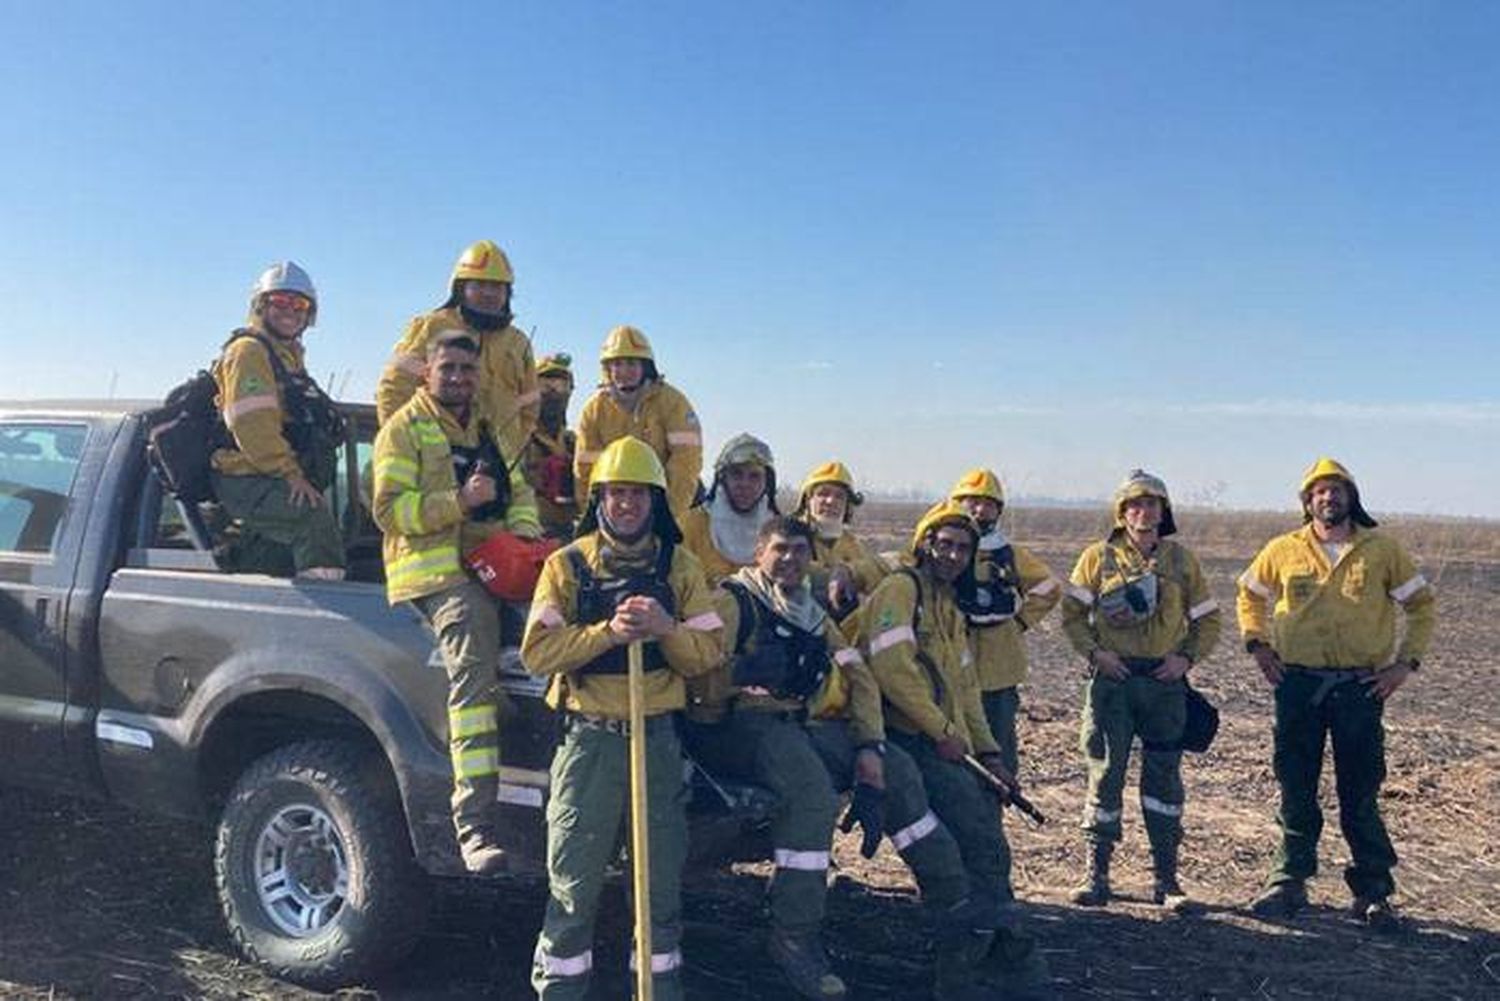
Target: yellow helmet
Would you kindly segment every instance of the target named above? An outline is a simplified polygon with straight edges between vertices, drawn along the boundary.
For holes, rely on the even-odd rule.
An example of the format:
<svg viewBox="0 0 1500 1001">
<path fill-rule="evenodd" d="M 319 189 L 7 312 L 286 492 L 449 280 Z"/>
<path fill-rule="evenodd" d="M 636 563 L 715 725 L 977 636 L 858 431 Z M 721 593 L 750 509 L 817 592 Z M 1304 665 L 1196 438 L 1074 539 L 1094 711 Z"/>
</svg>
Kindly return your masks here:
<svg viewBox="0 0 1500 1001">
<path fill-rule="evenodd" d="M 558 352 L 541 357 L 536 364 L 536 373 L 538 377 L 559 377 L 566 378 L 571 385 L 573 378 L 571 367 L 571 355 L 565 352 Z"/>
<path fill-rule="evenodd" d="M 1303 474 L 1299 494 L 1305 523 L 1313 518 L 1310 504 L 1312 488 L 1316 481 L 1327 478 L 1336 478 L 1345 482 L 1349 496 L 1349 512 L 1351 520 L 1356 524 L 1368 528 L 1374 528 L 1378 524 L 1363 506 L 1356 482 L 1345 466 L 1330 457 L 1320 457 Z"/>
<path fill-rule="evenodd" d="M 918 521 L 909 548 L 910 554 L 915 557 L 919 555 L 923 543 L 928 534 L 945 525 L 951 525 L 963 528 L 972 535 L 976 543 L 980 536 L 978 525 L 959 503 L 950 499 L 938 502 L 928 509 Z"/>
<path fill-rule="evenodd" d="M 591 473 L 591 485 L 611 483 L 623 483 L 636 484 L 666 489 L 666 476 L 659 457 L 649 445 L 637 438 L 628 435 L 612 442 L 603 449 Z"/>
<path fill-rule="evenodd" d="M 1357 487 L 1354 479 L 1345 466 L 1330 457 L 1320 457 L 1304 472 L 1298 494 L 1307 494 L 1316 480 L 1331 477 L 1339 478 L 1345 481 L 1352 487 Z"/>
<path fill-rule="evenodd" d="M 450 291 L 456 291 L 456 283 L 462 280 L 482 280 L 514 284 L 514 274 L 508 259 L 498 245 L 489 240 L 481 240 L 469 246 L 457 260 L 450 279 Z"/>
<path fill-rule="evenodd" d="M 643 361 L 654 361 L 654 355 L 649 341 L 640 329 L 627 325 L 619 325 L 609 332 L 602 346 L 600 357 L 601 363 L 616 359 L 639 359 Z"/>
<path fill-rule="evenodd" d="M 1002 485 L 996 474 L 990 469 L 979 467 L 967 472 L 960 478 L 950 492 L 949 497 L 952 501 L 968 497 L 988 498 L 1003 506 L 1005 500 Z"/>
<path fill-rule="evenodd" d="M 855 488 L 855 482 L 851 470 L 844 464 L 836 460 L 831 460 L 816 467 L 808 474 L 800 486 L 797 508 L 798 513 L 807 511 L 812 491 L 818 486 L 826 484 L 835 484 L 845 488 L 848 498 L 843 520 L 848 521 L 851 516 L 852 508 L 863 503 L 864 498 Z"/>
<path fill-rule="evenodd" d="M 1124 527 L 1124 507 L 1129 500 L 1145 496 L 1156 496 L 1162 503 L 1162 517 L 1157 530 L 1159 536 L 1164 537 L 1175 533 L 1176 525 L 1166 485 L 1162 479 L 1139 469 L 1134 469 L 1115 490 L 1112 500 L 1115 527 Z"/>
</svg>

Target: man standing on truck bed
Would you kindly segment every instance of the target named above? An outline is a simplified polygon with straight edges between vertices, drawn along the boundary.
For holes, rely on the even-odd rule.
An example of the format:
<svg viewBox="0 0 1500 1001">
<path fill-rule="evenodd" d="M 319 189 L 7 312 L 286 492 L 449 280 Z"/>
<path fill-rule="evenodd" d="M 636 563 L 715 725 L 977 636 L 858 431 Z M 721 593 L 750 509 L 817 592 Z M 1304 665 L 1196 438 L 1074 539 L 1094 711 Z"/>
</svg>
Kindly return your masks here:
<svg viewBox="0 0 1500 1001">
<path fill-rule="evenodd" d="M 552 761 L 547 811 L 549 899 L 534 958 L 532 982 L 543 1001 L 581 1001 L 588 993 L 593 965 L 594 923 L 607 868 L 615 857 L 629 799 L 629 703 L 626 646 L 643 641 L 650 859 L 650 914 L 653 955 L 634 960 L 649 963 L 656 1001 L 682 999 L 680 881 L 687 850 L 683 762 L 674 716 L 685 704 L 684 678 L 710 670 L 719 661 L 721 623 L 697 560 L 683 547 L 667 501 L 665 472 L 651 446 L 629 435 L 612 442 L 598 457 L 578 539 L 548 559 L 535 592 L 521 652 L 528 671 L 550 679 L 547 702 L 564 714 L 564 737 Z"/>
<path fill-rule="evenodd" d="M 530 539 L 541 535 L 533 495 L 518 460 L 508 464 L 494 439 L 487 419 L 475 409 L 480 347 L 462 330 L 436 335 L 429 343 L 425 362 L 426 384 L 384 424 L 376 438 L 374 453 L 374 519 L 385 534 L 383 550 L 388 596 L 392 604 L 411 599 L 436 635 L 449 680 L 448 725 L 454 781 L 452 811 L 462 858 L 468 870 L 485 875 L 503 870 L 506 861 L 492 824 L 499 783 L 499 699 L 497 672 L 501 643 L 500 611 L 496 599 L 465 570 L 462 558 L 504 530 Z"/>
<path fill-rule="evenodd" d="M 473 405 L 478 415 L 487 419 L 494 436 L 507 455 L 519 455 L 537 420 L 539 393 L 530 339 L 512 324 L 513 270 L 504 252 L 493 241 L 480 240 L 466 249 L 453 268 L 447 300 L 438 308 L 412 319 L 381 374 L 376 393 L 377 417 L 383 425 L 423 383 L 427 348 L 434 335 L 457 329 L 466 331 L 480 347 L 478 389 Z"/>
<path fill-rule="evenodd" d="M 536 492 L 542 526 L 548 536 L 566 542 L 571 539 L 578 512 L 573 464 L 576 447 L 576 435 L 566 424 L 568 405 L 574 386 L 570 354 L 559 352 L 538 359 L 537 374 L 541 396 L 539 422 L 531 434 L 525 450 L 525 462 L 528 478 Z"/>
<path fill-rule="evenodd" d="M 235 570 L 284 574 L 287 548 L 297 576 L 336 580 L 344 577 L 345 555 L 341 533 L 323 493 L 332 483 L 341 420 L 332 404 L 306 372 L 301 337 L 316 320 L 317 296 L 309 275 L 295 263 L 286 260 L 263 271 L 252 291 L 247 326 L 231 334 L 213 371 L 218 387 L 218 404 L 230 441 L 211 455 L 213 492 L 228 514 L 239 521 L 241 534 L 232 559 Z"/>
</svg>

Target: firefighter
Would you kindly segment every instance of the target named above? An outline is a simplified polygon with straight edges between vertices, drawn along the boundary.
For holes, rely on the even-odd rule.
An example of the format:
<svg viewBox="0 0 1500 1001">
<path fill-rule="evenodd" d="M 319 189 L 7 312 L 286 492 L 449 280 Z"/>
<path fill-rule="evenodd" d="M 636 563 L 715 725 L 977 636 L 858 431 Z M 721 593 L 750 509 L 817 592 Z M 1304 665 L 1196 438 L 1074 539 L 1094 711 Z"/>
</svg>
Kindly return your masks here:
<svg viewBox="0 0 1500 1001">
<path fill-rule="evenodd" d="M 240 536 L 226 560 L 238 570 L 333 580 L 343 579 L 346 562 L 342 535 L 324 492 L 333 484 L 336 449 L 342 440 L 343 419 L 305 369 L 302 336 L 316 321 L 318 296 L 307 272 L 288 260 L 265 269 L 252 288 L 247 326 L 233 333 L 214 368 L 220 411 L 229 440 L 211 456 L 213 491 L 226 513 L 240 522 Z"/>
<path fill-rule="evenodd" d="M 1006 771 L 986 722 L 968 645 L 964 616 L 956 604 L 955 591 L 972 585 L 979 529 L 960 505 L 947 500 L 931 507 L 917 523 L 902 567 L 881 580 L 858 613 L 860 643 L 884 699 L 887 738 L 914 759 L 932 809 L 956 840 L 970 883 L 969 898 L 975 925 L 989 936 L 986 962 L 1010 969 L 1030 955 L 1032 941 L 1019 931 L 1011 879 L 1011 856 L 995 797 L 965 765 L 966 756 L 976 755 L 980 763 L 1004 784 L 1015 787 L 1014 777 Z"/>
<path fill-rule="evenodd" d="M 550 896 L 534 958 L 532 982 L 543 1001 L 585 998 L 592 977 L 594 921 L 607 869 L 616 857 L 629 797 L 627 643 L 644 641 L 652 947 L 653 993 L 660 1000 L 682 999 L 680 879 L 687 848 L 683 759 L 673 717 L 685 701 L 684 679 L 711 669 L 720 658 L 720 620 L 696 559 L 679 545 L 680 535 L 666 500 L 666 475 L 653 449 L 636 437 L 616 438 L 598 457 L 577 540 L 548 558 L 534 596 L 522 647 L 522 659 L 530 672 L 549 679 L 547 702 L 563 714 L 564 737 L 551 763 L 547 853 Z"/>
<path fill-rule="evenodd" d="M 1343 876 L 1353 896 L 1350 915 L 1378 930 L 1396 930 L 1401 924 L 1389 900 L 1395 889 L 1391 871 L 1398 860 L 1379 811 L 1379 791 L 1385 775 L 1383 712 L 1387 700 L 1415 674 L 1435 628 L 1435 591 L 1397 540 L 1381 532 L 1362 505 L 1355 480 L 1342 464 L 1321 457 L 1304 474 L 1299 492 L 1305 526 L 1269 541 L 1238 580 L 1237 612 L 1246 647 L 1269 684 L 1275 687 L 1274 767 L 1281 794 L 1281 846 L 1268 889 L 1250 905 L 1262 917 L 1290 917 L 1307 905 L 1305 881 L 1315 875 L 1322 817 L 1317 794 L 1325 743 L 1331 733 L 1341 829 L 1353 857 Z M 1404 635 L 1397 639 L 1397 608 L 1405 614 Z"/>
<path fill-rule="evenodd" d="M 1106 539 L 1086 547 L 1073 569 L 1063 602 L 1063 630 L 1074 649 L 1088 661 L 1091 677 L 1086 692 L 1080 742 L 1089 778 L 1082 826 L 1091 851 L 1089 874 L 1070 896 L 1076 904 L 1101 907 L 1110 900 L 1109 863 L 1121 833 L 1123 787 L 1132 741 L 1141 737 L 1140 801 L 1152 853 L 1155 903 L 1181 914 L 1195 908 L 1178 881 L 1177 867 L 1184 799 L 1180 742 L 1186 719 L 1185 678 L 1189 669 L 1211 651 L 1220 631 L 1219 606 L 1210 594 L 1197 557 L 1168 537 L 1177 531 L 1170 500 L 1163 480 L 1136 469 L 1119 486 L 1113 496 L 1114 528 Z"/>
<path fill-rule="evenodd" d="M 968 622 L 971 647 L 989 728 L 1000 748 L 1003 764 L 1012 775 L 1019 775 L 1019 757 L 1016 730 L 1020 685 L 1027 679 L 1028 661 L 1023 634 L 1044 619 L 1061 598 L 1061 584 L 1044 562 L 1027 550 L 1011 543 L 998 525 L 1005 506 L 1001 482 L 992 470 L 977 467 L 961 476 L 949 496 L 963 506 L 981 529 L 974 591 L 958 596 Z"/>
<path fill-rule="evenodd" d="M 449 680 L 448 715 L 450 757 L 453 771 L 452 815 L 461 856 L 469 871 L 489 875 L 505 869 L 505 855 L 493 826 L 493 806 L 499 793 L 499 719 L 512 713 L 497 676 L 501 644 L 501 617 L 497 599 L 466 570 L 463 559 L 503 531 L 534 539 L 540 532 L 533 495 L 517 463 L 507 464 L 476 404 L 481 347 L 464 331 L 454 331 L 430 340 L 424 365 L 425 383 L 381 428 L 374 444 L 374 518 L 384 534 L 383 551 L 388 599 L 393 604 L 411 600 L 435 635 Z"/>
<path fill-rule="evenodd" d="M 490 240 L 481 240 L 468 247 L 457 260 L 450 278 L 447 300 L 439 307 L 411 320 L 381 374 L 376 393 L 377 417 L 383 425 L 423 383 L 427 347 L 434 336 L 451 330 L 463 330 L 480 345 L 479 382 L 474 407 L 489 425 L 500 447 L 509 455 L 519 455 L 537 420 L 539 393 L 530 339 L 512 324 L 513 269 L 503 250 Z"/>
<path fill-rule="evenodd" d="M 890 570 L 885 562 L 849 528 L 854 508 L 863 503 L 863 495 L 856 490 L 853 476 L 848 467 L 841 462 L 834 460 L 819 465 L 808 474 L 801 485 L 795 515 L 810 524 L 814 530 L 812 569 L 816 591 L 829 609 L 842 621 Z"/>
<path fill-rule="evenodd" d="M 569 541 L 578 513 L 573 466 L 577 435 L 566 426 L 568 404 L 574 387 L 570 355 L 561 352 L 542 357 L 537 364 L 540 404 L 538 424 L 531 434 L 525 453 L 526 474 L 536 493 L 542 527 L 548 536 L 564 542 Z"/>
<path fill-rule="evenodd" d="M 680 519 L 693 503 L 702 466 L 702 436 L 698 418 L 686 397 L 660 375 L 649 340 L 638 328 L 622 325 L 613 329 L 605 339 L 600 356 L 603 377 L 599 387 L 585 403 L 578 424 L 578 444 L 573 464 L 578 490 L 588 493 L 591 471 L 603 448 L 618 438 L 631 435 L 645 441 L 656 452 L 666 471 L 668 498 L 675 518 Z"/>
<path fill-rule="evenodd" d="M 726 442 L 715 461 L 713 483 L 703 500 L 687 512 L 683 519 L 684 544 L 699 558 L 710 584 L 716 584 L 739 569 L 752 564 L 760 527 L 779 512 L 775 500 L 776 482 L 773 456 L 767 443 L 743 432 Z"/>
</svg>

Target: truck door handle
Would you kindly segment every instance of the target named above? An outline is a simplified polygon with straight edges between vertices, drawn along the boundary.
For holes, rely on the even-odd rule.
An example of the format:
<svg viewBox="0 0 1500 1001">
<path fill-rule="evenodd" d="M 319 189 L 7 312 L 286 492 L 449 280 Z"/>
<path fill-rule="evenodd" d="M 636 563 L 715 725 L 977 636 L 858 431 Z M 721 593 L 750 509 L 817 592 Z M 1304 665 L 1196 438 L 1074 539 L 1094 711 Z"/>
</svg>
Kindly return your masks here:
<svg viewBox="0 0 1500 1001">
<path fill-rule="evenodd" d="M 34 616 L 40 629 L 44 631 L 48 630 L 48 618 L 49 598 L 44 596 L 36 599 L 35 603 Z"/>
</svg>

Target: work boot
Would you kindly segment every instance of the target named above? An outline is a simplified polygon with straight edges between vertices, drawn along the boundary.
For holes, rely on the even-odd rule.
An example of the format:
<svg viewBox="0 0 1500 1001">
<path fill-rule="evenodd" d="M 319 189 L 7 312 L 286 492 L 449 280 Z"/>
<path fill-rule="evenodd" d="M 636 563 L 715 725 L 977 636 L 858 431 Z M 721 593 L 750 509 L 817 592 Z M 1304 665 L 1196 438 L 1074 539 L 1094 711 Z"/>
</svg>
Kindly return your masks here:
<svg viewBox="0 0 1500 1001">
<path fill-rule="evenodd" d="M 768 940 L 768 954 L 786 978 L 793 990 L 802 997 L 822 1001 L 839 1001 L 847 996 L 847 989 L 842 980 L 832 972 L 830 963 L 819 936 L 815 933 L 793 934 L 773 929 Z"/>
<path fill-rule="evenodd" d="M 1372 898 L 1357 894 L 1350 907 L 1350 916 L 1366 925 L 1375 931 L 1383 933 L 1392 933 L 1400 931 L 1403 926 L 1402 919 L 1387 898 Z"/>
<path fill-rule="evenodd" d="M 1176 849 L 1153 852 L 1154 883 L 1153 899 L 1156 904 L 1175 914 L 1185 915 L 1197 912 L 1199 906 L 1197 902 L 1191 899 L 1181 886 L 1177 877 L 1177 856 Z"/>
<path fill-rule="evenodd" d="M 1274 884 L 1265 890 L 1250 903 L 1249 909 L 1255 916 L 1265 919 L 1287 919 L 1292 917 L 1309 904 L 1305 884 L 1300 880 L 1291 880 Z"/>
<path fill-rule="evenodd" d="M 507 855 L 489 830 L 475 828 L 466 832 L 460 839 L 460 853 L 466 869 L 473 874 L 484 876 L 498 875 L 506 871 L 508 867 Z"/>
<path fill-rule="evenodd" d="M 975 959 L 978 945 L 960 939 L 939 943 L 936 950 L 934 983 L 932 993 L 934 1001 L 975 1001 L 988 996 L 989 991 L 980 984 Z"/>
<path fill-rule="evenodd" d="M 1114 847 L 1113 842 L 1100 840 L 1093 842 L 1090 869 L 1085 881 L 1071 891 L 1069 900 L 1081 906 L 1092 907 L 1106 906 L 1112 895 L 1109 880 L 1109 866 Z"/>
</svg>

